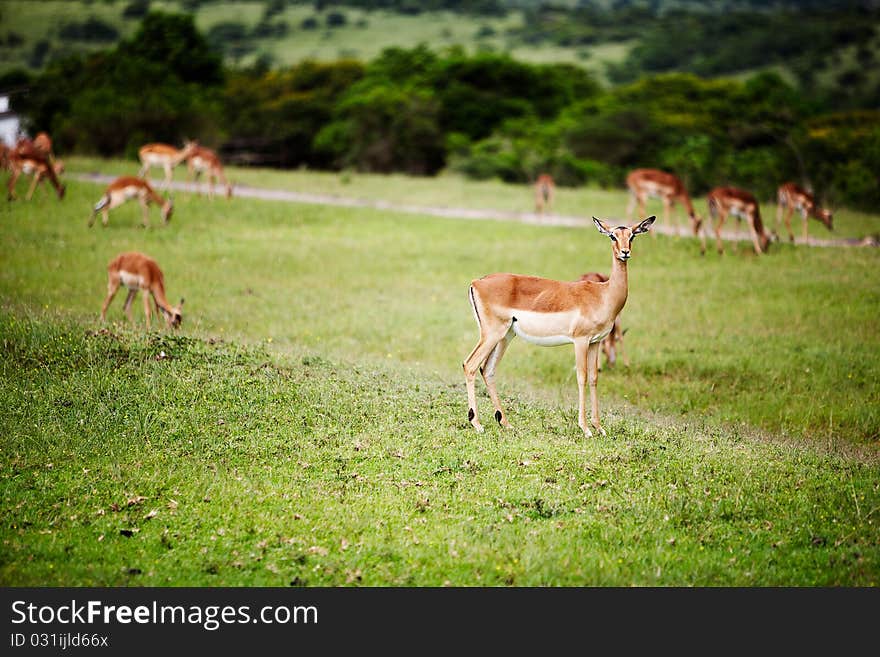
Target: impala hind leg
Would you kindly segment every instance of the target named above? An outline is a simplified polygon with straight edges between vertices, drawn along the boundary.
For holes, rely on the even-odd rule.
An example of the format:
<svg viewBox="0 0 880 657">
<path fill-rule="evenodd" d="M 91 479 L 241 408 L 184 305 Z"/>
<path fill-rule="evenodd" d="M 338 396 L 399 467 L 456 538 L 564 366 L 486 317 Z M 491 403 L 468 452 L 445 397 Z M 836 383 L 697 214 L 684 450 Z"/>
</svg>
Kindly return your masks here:
<svg viewBox="0 0 880 657">
<path fill-rule="evenodd" d="M 501 426 L 506 427 L 510 426 L 502 408 L 500 403 L 495 384 L 495 371 L 505 352 L 510 342 L 514 336 L 513 332 L 509 330 L 503 339 L 497 344 L 488 357 L 480 370 L 494 408 L 494 416 L 496 420 Z"/>
<path fill-rule="evenodd" d="M 134 323 L 131 307 L 134 299 L 137 293 L 137 289 L 129 289 L 128 293 L 123 309 L 125 313 L 128 318 L 130 323 Z"/>
<path fill-rule="evenodd" d="M 150 300 L 150 296 L 146 291 L 142 296 L 147 330 L 149 331 L 151 327 L 151 315 Z"/>
<path fill-rule="evenodd" d="M 486 362 L 498 344 L 504 339 L 507 329 L 500 333 L 492 334 L 487 332 L 483 333 L 481 325 L 481 339 L 464 362 L 463 367 L 466 380 L 469 407 L 468 414 L 468 419 L 478 432 L 482 432 L 483 428 L 479 421 L 475 387 L 475 381 L 477 373 L 482 365 Z"/>
</svg>

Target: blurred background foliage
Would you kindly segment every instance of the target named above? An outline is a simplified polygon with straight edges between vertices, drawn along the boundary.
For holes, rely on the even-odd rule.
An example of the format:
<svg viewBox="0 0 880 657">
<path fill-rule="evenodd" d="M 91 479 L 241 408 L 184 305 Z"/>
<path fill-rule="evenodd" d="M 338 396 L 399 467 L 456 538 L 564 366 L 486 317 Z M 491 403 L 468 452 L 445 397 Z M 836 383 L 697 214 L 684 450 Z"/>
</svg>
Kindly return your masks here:
<svg viewBox="0 0 880 657">
<path fill-rule="evenodd" d="M 260 9 L 250 23 L 225 17 L 200 31 L 195 16 L 225 4 L 194 0 L 173 3 L 135 0 L 124 2 L 81 2 L 86 12 L 55 29 L 53 42 L 0 27 L 0 89 L 13 89 L 13 103 L 29 131 L 48 130 L 60 152 L 133 157 L 143 142 L 194 139 L 218 148 L 228 163 L 432 175 L 446 171 L 525 184 L 546 170 L 562 185 L 621 187 L 627 168 L 649 166 L 676 171 L 695 195 L 719 184 L 737 184 L 768 200 L 780 182 L 790 179 L 812 186 L 828 203 L 874 209 L 880 199 L 880 77 L 877 65 L 879 13 L 875 2 L 642 1 L 531 2 L 527 0 L 293 2 L 281 0 L 238 4 Z M 386 46 L 372 59 L 351 56 L 280 64 L 259 46 L 267 41 L 295 40 L 316 29 L 326 35 L 396 14 L 428 21 L 451 14 L 468 21 L 477 40 L 497 34 L 503 24 L 506 43 L 577 49 L 626 43 L 622 57 L 604 62 L 603 75 L 574 61 L 531 62 L 496 48 L 457 44 Z M 26 2 L 0 4 L 0 24 L 14 12 L 27 10 Z M 13 53 L 27 53 L 23 66 Z M 306 16 L 292 26 L 291 16 Z"/>
</svg>

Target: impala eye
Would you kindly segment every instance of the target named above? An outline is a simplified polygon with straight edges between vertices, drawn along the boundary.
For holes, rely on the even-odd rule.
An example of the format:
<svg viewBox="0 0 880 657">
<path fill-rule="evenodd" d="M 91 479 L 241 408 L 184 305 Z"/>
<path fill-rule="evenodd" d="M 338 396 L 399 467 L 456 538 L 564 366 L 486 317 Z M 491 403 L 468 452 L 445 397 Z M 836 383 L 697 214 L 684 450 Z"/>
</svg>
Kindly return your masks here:
<svg viewBox="0 0 880 657">
<path fill-rule="evenodd" d="M 618 241 L 615 235 L 613 234 L 609 234 L 609 236 L 612 241 L 616 242 Z"/>
</svg>

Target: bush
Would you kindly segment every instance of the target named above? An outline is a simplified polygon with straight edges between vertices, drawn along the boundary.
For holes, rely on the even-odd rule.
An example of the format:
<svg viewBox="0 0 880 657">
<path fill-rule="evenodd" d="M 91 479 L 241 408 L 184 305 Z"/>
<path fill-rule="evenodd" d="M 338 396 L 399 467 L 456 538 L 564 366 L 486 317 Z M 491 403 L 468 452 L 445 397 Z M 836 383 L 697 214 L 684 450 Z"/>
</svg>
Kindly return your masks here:
<svg viewBox="0 0 880 657">
<path fill-rule="evenodd" d="M 94 17 L 92 17 L 81 23 L 74 22 L 65 24 L 60 28 L 59 33 L 62 38 L 76 41 L 97 42 L 109 42 L 116 41 L 119 37 L 119 32 L 112 26 Z"/>
</svg>

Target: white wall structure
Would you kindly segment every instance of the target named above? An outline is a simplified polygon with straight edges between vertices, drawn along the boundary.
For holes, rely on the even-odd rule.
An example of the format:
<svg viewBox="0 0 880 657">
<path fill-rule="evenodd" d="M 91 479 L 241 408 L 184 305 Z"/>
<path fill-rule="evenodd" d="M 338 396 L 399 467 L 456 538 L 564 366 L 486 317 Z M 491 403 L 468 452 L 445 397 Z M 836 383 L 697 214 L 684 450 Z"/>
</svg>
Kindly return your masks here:
<svg viewBox="0 0 880 657">
<path fill-rule="evenodd" d="M 18 116 L 10 109 L 9 96 L 4 94 L 0 94 L 0 138 L 6 145 L 11 147 L 16 144 L 20 130 L 20 121 Z"/>
</svg>

